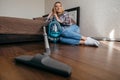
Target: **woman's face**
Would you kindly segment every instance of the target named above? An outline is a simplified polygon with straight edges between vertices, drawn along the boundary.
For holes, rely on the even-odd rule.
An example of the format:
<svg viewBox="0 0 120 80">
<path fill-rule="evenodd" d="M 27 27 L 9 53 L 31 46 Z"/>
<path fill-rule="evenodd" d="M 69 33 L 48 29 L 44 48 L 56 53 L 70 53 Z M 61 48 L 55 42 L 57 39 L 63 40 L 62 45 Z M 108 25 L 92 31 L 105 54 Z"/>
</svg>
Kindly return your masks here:
<svg viewBox="0 0 120 80">
<path fill-rule="evenodd" d="M 63 11 L 62 8 L 62 4 L 58 3 L 55 4 L 55 9 L 57 13 L 61 13 Z"/>
</svg>

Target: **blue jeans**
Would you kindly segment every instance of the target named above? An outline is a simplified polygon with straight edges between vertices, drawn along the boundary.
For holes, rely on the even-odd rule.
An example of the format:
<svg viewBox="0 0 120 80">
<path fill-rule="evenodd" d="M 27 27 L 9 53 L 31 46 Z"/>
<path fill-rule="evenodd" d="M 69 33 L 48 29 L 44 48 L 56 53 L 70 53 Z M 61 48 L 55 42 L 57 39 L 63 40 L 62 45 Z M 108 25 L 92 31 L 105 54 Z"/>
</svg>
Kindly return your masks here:
<svg viewBox="0 0 120 80">
<path fill-rule="evenodd" d="M 63 30 L 61 34 L 60 41 L 60 42 L 70 44 L 75 45 L 79 44 L 81 37 L 80 30 L 78 26 L 76 25 L 72 25 L 68 27 L 63 27 Z"/>
</svg>

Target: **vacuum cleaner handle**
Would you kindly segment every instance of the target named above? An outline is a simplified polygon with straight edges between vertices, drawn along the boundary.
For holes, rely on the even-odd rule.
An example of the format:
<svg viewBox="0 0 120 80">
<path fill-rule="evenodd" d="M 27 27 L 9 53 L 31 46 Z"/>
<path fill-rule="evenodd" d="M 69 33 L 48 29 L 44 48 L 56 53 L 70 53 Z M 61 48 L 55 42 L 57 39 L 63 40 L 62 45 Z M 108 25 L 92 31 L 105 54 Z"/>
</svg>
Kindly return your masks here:
<svg viewBox="0 0 120 80">
<path fill-rule="evenodd" d="M 45 44 L 46 52 L 45 51 L 44 55 L 50 55 L 51 54 L 51 50 L 50 49 L 48 40 L 46 31 L 46 27 L 45 26 L 43 27 L 44 35 Z"/>
</svg>

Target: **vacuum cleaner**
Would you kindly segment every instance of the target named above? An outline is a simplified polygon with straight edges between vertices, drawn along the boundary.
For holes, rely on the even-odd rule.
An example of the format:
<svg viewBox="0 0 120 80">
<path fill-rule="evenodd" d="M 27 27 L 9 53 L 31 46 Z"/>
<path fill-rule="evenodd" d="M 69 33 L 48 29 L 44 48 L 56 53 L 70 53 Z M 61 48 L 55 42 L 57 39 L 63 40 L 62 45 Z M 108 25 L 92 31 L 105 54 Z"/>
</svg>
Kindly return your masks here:
<svg viewBox="0 0 120 80">
<path fill-rule="evenodd" d="M 49 24 L 48 27 L 48 37 L 52 42 L 56 43 L 58 41 L 62 31 L 62 28 L 60 24 L 56 19 L 54 16 L 52 20 Z"/>
<path fill-rule="evenodd" d="M 49 45 L 48 38 L 46 31 L 46 27 L 45 26 L 43 27 L 44 33 L 45 47 L 46 51 L 45 52 L 40 54 L 36 54 L 35 56 L 26 55 L 22 55 L 17 57 L 15 57 L 15 62 L 18 63 L 26 65 L 33 67 L 35 67 L 37 69 L 43 69 L 43 70 L 51 72 L 62 76 L 67 77 L 71 76 L 72 68 L 68 65 L 52 58 L 51 56 L 50 58 L 51 52 Z M 58 27 L 56 26 L 61 26 L 57 23 L 59 22 L 54 22 L 56 21 L 52 22 L 49 26 L 49 30 L 48 34 L 50 37 L 55 38 L 54 41 L 55 43 L 57 40 L 58 36 L 60 36 L 60 32 L 56 31 L 58 30 Z M 53 29 L 53 24 L 54 26 L 54 32 Z M 52 30 L 52 31 L 50 30 L 51 28 Z"/>
</svg>

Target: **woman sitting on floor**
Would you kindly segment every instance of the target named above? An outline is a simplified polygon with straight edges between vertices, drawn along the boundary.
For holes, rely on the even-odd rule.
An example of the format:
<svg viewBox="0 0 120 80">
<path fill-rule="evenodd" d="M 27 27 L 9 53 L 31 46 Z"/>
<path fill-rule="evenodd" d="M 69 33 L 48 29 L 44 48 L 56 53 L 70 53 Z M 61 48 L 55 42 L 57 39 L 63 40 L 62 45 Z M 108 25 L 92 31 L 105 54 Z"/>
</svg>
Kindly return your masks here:
<svg viewBox="0 0 120 80">
<path fill-rule="evenodd" d="M 82 44 L 87 45 L 94 46 L 98 47 L 100 43 L 100 42 L 90 37 L 86 37 L 80 34 L 80 30 L 79 26 L 78 26 L 74 23 L 72 22 L 68 12 L 64 11 L 63 6 L 62 8 L 62 3 L 60 2 L 55 2 L 54 6 L 51 12 L 48 16 L 47 19 L 53 19 L 53 17 L 55 17 L 57 21 L 61 24 L 62 28 L 62 32 L 60 38 L 60 42 L 74 45 Z"/>
</svg>

